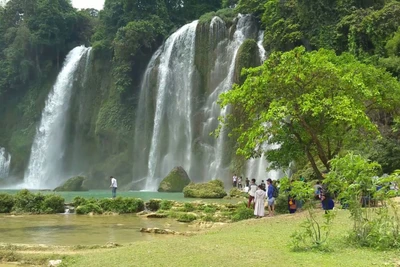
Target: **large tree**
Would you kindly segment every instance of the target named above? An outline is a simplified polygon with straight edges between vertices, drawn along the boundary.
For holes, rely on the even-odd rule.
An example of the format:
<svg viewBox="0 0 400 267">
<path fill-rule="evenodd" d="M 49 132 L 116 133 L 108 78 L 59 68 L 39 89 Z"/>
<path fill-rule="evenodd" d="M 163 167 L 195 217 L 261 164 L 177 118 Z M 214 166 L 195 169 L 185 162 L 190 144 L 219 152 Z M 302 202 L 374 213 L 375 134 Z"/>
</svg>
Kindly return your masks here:
<svg viewBox="0 0 400 267">
<path fill-rule="evenodd" d="M 384 70 L 357 61 L 352 55 L 346 54 L 338 56 L 332 51 L 323 49 L 307 53 L 304 47 L 299 47 L 285 53 L 278 52 L 273 54 L 262 66 L 244 71 L 247 77 L 242 86 L 235 85 L 233 89 L 220 97 L 222 106 L 232 105 L 235 110 L 235 116 L 227 116 L 224 121 L 229 124 L 238 137 L 238 153 L 244 155 L 248 158 L 260 156 L 264 151 L 267 159 L 276 167 L 287 167 L 291 161 L 299 159 L 305 155 L 313 168 L 317 177 L 321 178 L 321 167 L 316 163 L 321 162 L 325 169 L 330 169 L 330 160 L 342 150 L 355 144 L 380 136 L 378 128 L 371 118 L 372 114 L 378 111 L 394 111 L 400 102 L 400 83 Z M 280 144 L 279 148 L 271 150 L 265 149 L 267 144 Z"/>
</svg>

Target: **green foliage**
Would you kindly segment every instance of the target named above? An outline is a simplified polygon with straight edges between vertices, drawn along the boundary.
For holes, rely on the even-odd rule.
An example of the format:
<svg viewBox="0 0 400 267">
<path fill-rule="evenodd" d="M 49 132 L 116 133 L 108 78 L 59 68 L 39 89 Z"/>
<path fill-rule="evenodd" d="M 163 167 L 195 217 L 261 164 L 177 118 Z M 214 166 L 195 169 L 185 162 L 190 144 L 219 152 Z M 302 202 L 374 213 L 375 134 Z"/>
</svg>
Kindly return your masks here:
<svg viewBox="0 0 400 267">
<path fill-rule="evenodd" d="M 313 207 L 309 206 L 307 209 L 307 218 L 301 226 L 303 231 L 297 231 L 291 235 L 292 240 L 292 248 L 296 251 L 306 250 L 315 248 L 321 250 L 326 250 L 326 244 L 332 229 L 332 223 L 337 214 L 333 211 L 329 211 L 323 215 L 323 222 L 320 221 Z"/>
<path fill-rule="evenodd" d="M 242 204 L 236 209 L 231 217 L 231 220 L 235 222 L 249 219 L 254 218 L 254 210 L 250 208 L 247 207 L 245 203 Z"/>
<path fill-rule="evenodd" d="M 76 196 L 73 200 L 72 204 L 75 208 L 79 206 L 84 205 L 89 202 L 90 202 L 92 201 L 85 198 L 78 196 Z M 92 199 L 93 201 L 95 200 L 93 199 Z"/>
<path fill-rule="evenodd" d="M 102 214 L 103 212 L 102 208 L 98 205 L 99 204 L 89 202 L 89 203 L 82 205 L 77 207 L 75 211 L 77 215 L 78 214 L 81 215 L 85 215 L 90 213 L 97 214 Z"/>
<path fill-rule="evenodd" d="M 215 16 L 219 17 L 225 22 L 228 27 L 232 24 L 233 21 L 236 17 L 238 13 L 233 9 L 229 8 L 224 8 L 226 9 L 221 9 L 215 12 L 210 12 L 202 15 L 199 19 L 199 23 L 201 24 L 208 25 Z"/>
<path fill-rule="evenodd" d="M 183 189 L 184 197 L 195 198 L 222 198 L 226 196 L 227 194 L 223 186 L 223 182 L 219 180 L 212 180 L 212 181 L 205 183 L 201 183 L 197 184 L 191 183 L 187 186 Z"/>
<path fill-rule="evenodd" d="M 195 209 L 194 205 L 191 203 L 184 203 L 183 211 L 186 212 L 193 212 Z"/>
<path fill-rule="evenodd" d="M 9 213 L 11 212 L 14 205 L 14 198 L 13 196 L 8 194 L 3 193 L 1 194 L 0 195 L 0 213 Z"/>
<path fill-rule="evenodd" d="M 241 197 L 246 197 L 247 195 L 246 193 L 242 191 L 235 187 L 233 188 L 229 191 L 229 195 L 230 197 L 234 197 L 238 198 Z"/>
<path fill-rule="evenodd" d="M 397 204 L 393 204 L 389 199 L 397 194 L 390 186 L 394 184 L 400 184 L 399 171 L 394 172 L 391 176 L 380 178 L 376 175 L 380 173 L 380 165 L 374 162 L 370 162 L 361 156 L 350 153 L 342 157 L 332 160 L 332 171 L 327 177 L 325 183 L 328 184 L 330 189 L 335 190 L 339 193 L 339 198 L 349 209 L 353 223 L 353 229 L 350 235 L 350 240 L 360 245 L 380 249 L 398 248 L 400 243 L 400 224 L 399 209 Z M 376 205 L 378 200 L 382 203 L 382 207 L 370 208 Z M 370 206 L 365 209 L 364 206 Z"/>
<path fill-rule="evenodd" d="M 257 157 L 265 152 L 267 160 L 276 168 L 287 168 L 292 161 L 302 160 L 305 154 L 318 178 L 322 179 L 321 170 L 317 167 L 316 158 L 321 161 L 325 169 L 330 169 L 330 162 L 339 152 L 355 143 L 362 143 L 379 136 L 376 125 L 369 116 L 374 110 L 391 111 L 400 103 L 400 83 L 388 73 L 381 69 L 357 61 L 353 56 L 346 54 L 338 56 L 332 51 L 322 49 L 318 51 L 308 52 L 302 46 L 289 52 L 283 53 L 273 53 L 261 67 L 246 70 L 247 79 L 242 86 L 235 85 L 233 89 L 221 95 L 220 100 L 222 106 L 233 105 L 243 112 L 241 117 L 227 115 L 224 122 L 230 125 L 239 125 L 233 128 L 233 133 L 238 135 L 238 153 L 248 158 Z M 265 143 L 272 145 L 277 143 L 281 144 L 279 148 L 263 152 L 263 146 L 258 145 Z"/>
<path fill-rule="evenodd" d="M 280 214 L 285 214 L 289 213 L 288 204 L 288 195 L 285 193 L 280 193 L 278 197 L 275 202 L 275 213 Z"/>
<path fill-rule="evenodd" d="M 146 209 L 150 210 L 151 211 L 158 211 L 160 208 L 162 200 L 158 199 L 150 199 L 149 201 L 145 203 Z"/>
<path fill-rule="evenodd" d="M 64 200 L 61 196 L 51 194 L 49 195 L 44 195 L 39 193 L 35 194 L 32 193 L 27 190 L 22 190 L 15 195 L 14 200 L 14 205 L 12 209 L 13 212 L 20 213 L 46 214 L 59 213 L 64 213 Z"/>
<path fill-rule="evenodd" d="M 173 201 L 167 200 L 162 200 L 160 204 L 160 209 L 163 210 L 169 210 L 171 209 L 173 205 Z"/>
<path fill-rule="evenodd" d="M 144 210 L 144 204 L 143 200 L 136 198 L 126 198 L 118 197 L 114 199 L 102 199 L 98 201 L 98 204 L 104 212 L 110 212 L 122 214 L 129 213 L 136 213 Z"/>
<path fill-rule="evenodd" d="M 242 45 L 240 47 L 237 54 L 235 65 L 234 79 L 236 83 L 241 84 L 245 81 L 246 77 L 247 76 L 241 74 L 243 73 L 241 72 L 243 68 L 247 68 L 259 66 L 261 62 L 259 54 L 259 50 L 257 42 L 253 39 L 249 39 L 245 41 L 244 41 Z"/>
<path fill-rule="evenodd" d="M 197 216 L 195 214 L 187 213 L 183 213 L 181 214 L 180 214 L 177 220 L 180 222 L 187 222 L 185 223 L 191 222 L 197 219 Z"/>
</svg>

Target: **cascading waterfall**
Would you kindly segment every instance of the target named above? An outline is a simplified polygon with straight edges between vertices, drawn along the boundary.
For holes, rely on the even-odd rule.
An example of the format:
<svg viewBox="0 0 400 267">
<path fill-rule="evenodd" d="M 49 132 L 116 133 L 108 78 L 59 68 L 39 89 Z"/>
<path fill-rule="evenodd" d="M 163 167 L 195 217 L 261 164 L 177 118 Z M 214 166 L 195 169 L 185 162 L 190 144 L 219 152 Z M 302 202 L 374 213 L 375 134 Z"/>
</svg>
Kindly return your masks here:
<svg viewBox="0 0 400 267">
<path fill-rule="evenodd" d="M 134 183 L 146 180 L 145 190 L 155 190 L 158 186 L 158 182 L 164 177 L 176 166 L 182 166 L 194 181 L 203 181 L 218 178 L 224 179 L 229 176 L 229 168 L 230 156 L 225 152 L 227 135 L 223 130 L 218 140 L 209 135 L 218 127 L 218 117 L 225 114 L 229 110 L 220 108 L 217 101 L 220 94 L 231 89 L 234 79 L 236 56 L 241 45 L 245 40 L 250 38 L 257 39 L 257 27 L 254 18 L 250 15 L 239 15 L 236 24 L 235 32 L 231 35 L 224 21 L 215 16 L 210 23 L 209 32 L 210 62 L 207 68 L 209 77 L 203 89 L 204 95 L 198 94 L 197 71 L 195 63 L 197 21 L 184 26 L 168 38 L 164 45 L 155 53 L 149 63 L 142 82 L 140 97 L 136 117 L 134 155 Z"/>
<path fill-rule="evenodd" d="M 264 31 L 259 31 L 259 33 L 257 41 L 257 46 L 258 44 L 260 58 L 262 63 L 266 60 L 267 54 L 266 56 L 266 51 L 263 45 L 264 37 Z"/>
<path fill-rule="evenodd" d="M 76 71 L 80 61 L 85 54 L 90 52 L 90 48 L 79 46 L 70 51 L 66 58 L 64 65 L 56 80 L 55 84 L 50 92 L 44 109 L 39 127 L 37 129 L 35 138 L 33 143 L 28 167 L 25 174 L 23 187 L 34 189 L 49 188 L 57 186 L 62 182 L 62 162 L 65 146 L 64 138 L 67 113 L 69 106 L 74 79 L 74 75 Z"/>
<path fill-rule="evenodd" d="M 192 77 L 194 70 L 195 36 L 198 21 L 185 25 L 167 39 L 160 57 L 160 63 L 158 69 L 158 87 L 153 130 L 149 155 L 148 176 L 146 183 L 146 190 L 152 190 L 156 189 L 158 185 L 157 180 L 164 174 L 170 172 L 171 166 L 180 165 L 187 169 L 190 169 L 191 159 L 192 133 L 192 122 L 191 118 L 192 114 Z M 162 152 L 167 150 L 167 154 Z"/>
<path fill-rule="evenodd" d="M 8 177 L 9 173 L 11 160 L 11 156 L 10 154 L 6 152 L 5 148 L 1 147 L 0 148 L 0 179 L 3 179 Z"/>
</svg>

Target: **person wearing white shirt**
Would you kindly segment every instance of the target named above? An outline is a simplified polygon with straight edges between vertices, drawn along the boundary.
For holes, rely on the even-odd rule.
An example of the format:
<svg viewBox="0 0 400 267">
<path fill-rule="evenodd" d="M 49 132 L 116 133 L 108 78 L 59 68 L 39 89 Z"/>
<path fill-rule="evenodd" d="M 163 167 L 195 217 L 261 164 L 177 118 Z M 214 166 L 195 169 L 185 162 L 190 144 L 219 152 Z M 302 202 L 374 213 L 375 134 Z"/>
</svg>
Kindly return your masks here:
<svg viewBox="0 0 400 267">
<path fill-rule="evenodd" d="M 115 198 L 116 196 L 117 186 L 117 182 L 116 178 L 115 178 L 112 176 L 110 176 L 111 182 L 110 188 L 112 188 L 112 197 Z"/>
<path fill-rule="evenodd" d="M 251 204 L 254 200 L 255 194 L 257 190 L 257 185 L 255 183 L 256 180 L 253 178 L 251 181 L 250 187 L 249 190 L 248 194 L 249 192 L 248 208 L 250 208 Z"/>
</svg>

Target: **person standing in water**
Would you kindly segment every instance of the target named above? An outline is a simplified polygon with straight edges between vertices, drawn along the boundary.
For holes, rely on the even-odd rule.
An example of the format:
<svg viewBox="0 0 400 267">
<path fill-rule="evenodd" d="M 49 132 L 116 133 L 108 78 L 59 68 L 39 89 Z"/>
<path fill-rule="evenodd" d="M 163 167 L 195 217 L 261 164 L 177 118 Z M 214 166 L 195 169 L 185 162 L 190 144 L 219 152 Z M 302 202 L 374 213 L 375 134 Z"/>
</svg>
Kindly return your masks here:
<svg viewBox="0 0 400 267">
<path fill-rule="evenodd" d="M 116 196 L 117 186 L 117 182 L 116 178 L 115 178 L 112 176 L 110 176 L 111 182 L 110 188 L 112 188 L 112 198 L 115 198 Z"/>
</svg>

